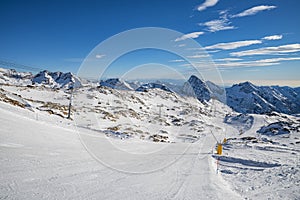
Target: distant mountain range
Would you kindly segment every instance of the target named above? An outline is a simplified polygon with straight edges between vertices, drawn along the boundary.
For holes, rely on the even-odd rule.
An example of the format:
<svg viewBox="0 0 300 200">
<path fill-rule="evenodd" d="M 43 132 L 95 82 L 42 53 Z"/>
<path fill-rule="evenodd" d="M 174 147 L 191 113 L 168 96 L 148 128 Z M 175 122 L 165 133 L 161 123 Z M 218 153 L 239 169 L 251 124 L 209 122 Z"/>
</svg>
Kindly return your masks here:
<svg viewBox="0 0 300 200">
<path fill-rule="evenodd" d="M 251 113 L 260 114 L 269 113 L 273 111 L 281 113 L 292 114 L 300 114 L 300 87 L 297 88 L 273 86 L 256 86 L 249 82 L 239 83 L 225 89 L 209 81 L 204 81 L 193 75 L 182 85 L 176 85 L 169 83 L 160 83 L 162 82 L 153 83 L 127 82 L 118 78 L 109 79 L 100 81 L 98 85 L 121 90 L 133 90 L 141 92 L 146 92 L 152 89 L 159 89 L 167 92 L 178 93 L 181 95 L 192 95 L 204 104 L 212 99 L 215 99 L 227 104 L 229 106 L 234 110 L 241 113 Z M 27 72 L 18 72 L 14 70 L 4 69 L 0 69 L 0 84 L 29 85 L 41 85 L 52 88 L 60 88 L 81 87 L 83 84 L 83 80 L 71 73 L 42 71 L 35 75 Z"/>
<path fill-rule="evenodd" d="M 293 114 L 300 113 L 300 88 L 283 87 L 275 86 L 256 86 L 249 82 L 237 84 L 229 88 L 226 88 L 227 104 L 237 112 L 246 113 L 254 113 L 259 114 L 268 113 L 274 111 L 289 114 Z"/>
<path fill-rule="evenodd" d="M 4 69 L 0 68 L 0 83 L 2 84 L 23 85 L 42 85 L 46 87 L 55 88 L 60 88 L 81 87 L 82 85 L 82 81 L 76 76 L 72 73 L 70 72 L 65 73 L 61 72 L 50 72 L 46 70 L 42 71 L 35 75 L 31 73 L 27 72 L 17 72 L 16 70 L 10 69 Z"/>
</svg>

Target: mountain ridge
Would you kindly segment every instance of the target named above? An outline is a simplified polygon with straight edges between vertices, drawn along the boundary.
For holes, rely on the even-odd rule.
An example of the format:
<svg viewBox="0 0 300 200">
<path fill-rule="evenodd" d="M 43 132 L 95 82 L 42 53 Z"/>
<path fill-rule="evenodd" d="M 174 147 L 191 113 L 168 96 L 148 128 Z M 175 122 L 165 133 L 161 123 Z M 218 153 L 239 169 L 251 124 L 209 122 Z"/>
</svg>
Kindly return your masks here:
<svg viewBox="0 0 300 200">
<path fill-rule="evenodd" d="M 181 95 L 193 96 L 201 102 L 205 104 L 212 99 L 216 99 L 232 108 L 236 112 L 248 114 L 263 114 L 275 111 L 276 112 L 288 114 L 296 114 L 300 113 L 300 87 L 293 88 L 288 86 L 258 86 L 248 81 L 241 83 L 232 85 L 231 87 L 223 88 L 210 81 L 204 81 L 193 74 L 182 86 L 162 83 L 135 83 L 127 82 L 118 78 L 113 78 L 105 80 L 100 80 L 99 85 L 121 90 L 136 91 L 145 92 L 151 89 L 157 88 L 169 92 L 174 92 Z M 35 75 L 28 72 L 18 72 L 15 70 L 0 68 L 0 84 L 27 85 L 41 85 L 53 88 L 61 88 L 80 87 L 83 85 L 81 79 L 70 72 L 65 73 L 61 72 L 50 72 L 46 70 L 40 72 Z"/>
</svg>

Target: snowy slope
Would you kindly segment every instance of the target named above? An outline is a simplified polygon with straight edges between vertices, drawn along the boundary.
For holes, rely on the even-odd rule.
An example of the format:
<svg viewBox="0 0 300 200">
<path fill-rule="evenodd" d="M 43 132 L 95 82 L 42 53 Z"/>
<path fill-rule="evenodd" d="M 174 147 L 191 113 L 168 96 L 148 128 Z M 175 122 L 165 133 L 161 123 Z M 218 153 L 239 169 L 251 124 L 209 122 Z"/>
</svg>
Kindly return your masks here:
<svg viewBox="0 0 300 200">
<path fill-rule="evenodd" d="M 235 116 L 235 126 L 240 122 L 237 127 L 242 127 L 244 123 L 242 121 L 253 118 L 252 125 L 238 137 L 229 137 L 224 147 L 224 151 L 222 156 L 215 156 L 219 161 L 219 170 L 227 181 L 231 182 L 232 186 L 237 192 L 250 199 L 299 199 L 300 161 L 299 163 L 300 153 L 300 122 L 299 118 L 287 115 L 276 113 L 272 113 L 268 115 L 243 115 Z"/>
<path fill-rule="evenodd" d="M 275 139 L 276 143 L 263 139 L 243 139 L 252 136 L 256 137 L 256 128 L 262 124 L 259 116 L 254 115 L 254 120 L 250 129 L 243 136 L 238 136 L 230 126 L 222 125 L 221 119 L 215 118 L 219 115 L 218 111 L 205 121 L 210 125 L 214 124 L 225 127 L 228 132 L 228 140 L 222 156 L 212 156 L 212 149 L 216 142 L 209 131 L 204 131 L 197 142 L 191 143 L 154 143 L 137 139 L 122 140 L 111 138 L 90 129 L 76 127 L 69 120 L 58 118 L 48 114 L 48 118 L 32 118 L 32 111 L 0 103 L 0 120 L 3 125 L 0 134 L 0 160 L 1 168 L 0 197 L 11 199 L 137 199 L 265 199 L 299 199 L 298 187 L 300 174 L 299 170 L 299 146 L 288 144 L 299 136 L 295 135 L 285 141 L 286 146 L 282 145 L 280 138 Z M 272 123 L 279 118 L 275 116 L 266 117 L 266 123 Z M 214 133 L 219 140 L 221 135 L 222 129 L 214 129 Z M 289 120 L 283 115 L 279 120 Z M 41 116 L 43 111 L 36 111 Z M 243 122 L 245 117 L 238 121 Z"/>
<path fill-rule="evenodd" d="M 90 140 L 98 144 L 87 149 L 112 158 L 117 154 L 107 146 L 107 139 L 80 131 L 80 138 L 75 130 L 63 128 L 31 119 L 1 109 L 0 121 L 6 125 L 1 127 L 0 157 L 1 170 L 0 195 L 1 199 L 213 199 L 240 199 L 239 195 L 232 191 L 228 185 L 214 169 L 215 165 L 209 155 L 210 147 L 214 142 L 211 137 L 205 137 L 198 142 L 191 146 L 187 145 L 183 146 L 177 145 L 168 146 L 168 152 L 147 154 L 141 157 L 130 153 L 125 154 L 130 158 L 125 166 L 137 171 L 143 170 L 144 166 L 152 166 L 153 172 L 136 174 L 121 172 L 106 166 L 94 159 L 80 142 Z M 144 146 L 151 147 L 152 143 L 123 140 L 122 147 L 130 147 L 134 144 L 135 148 L 139 149 Z M 124 169 L 124 163 L 114 162 L 114 167 Z M 162 166 L 160 161 L 168 161 L 170 165 Z M 160 148 L 168 144 L 162 143 L 155 148 Z M 183 147 L 186 151 L 182 152 Z"/>
</svg>

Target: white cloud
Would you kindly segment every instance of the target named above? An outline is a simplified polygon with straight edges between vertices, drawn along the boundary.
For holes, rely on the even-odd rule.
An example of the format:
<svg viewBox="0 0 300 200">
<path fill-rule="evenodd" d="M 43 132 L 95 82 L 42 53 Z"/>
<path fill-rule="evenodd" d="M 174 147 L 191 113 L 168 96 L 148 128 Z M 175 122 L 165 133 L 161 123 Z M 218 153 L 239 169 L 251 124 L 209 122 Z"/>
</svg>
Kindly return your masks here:
<svg viewBox="0 0 300 200">
<path fill-rule="evenodd" d="M 196 66 L 190 63 L 185 63 L 187 64 L 183 64 L 179 66 L 186 67 L 191 67 Z"/>
<path fill-rule="evenodd" d="M 300 57 L 285 57 L 287 58 L 279 57 L 281 58 L 276 58 L 266 59 L 260 60 L 260 62 L 265 63 L 277 62 L 284 61 L 291 61 L 300 60 Z"/>
<path fill-rule="evenodd" d="M 231 16 L 232 18 L 237 17 L 242 17 L 254 15 L 258 13 L 259 12 L 269 10 L 276 8 L 276 6 L 260 5 L 261 6 L 256 6 L 246 10 L 242 12 L 235 15 Z"/>
<path fill-rule="evenodd" d="M 220 50 L 211 50 L 206 52 L 208 53 L 209 54 L 220 52 Z"/>
<path fill-rule="evenodd" d="M 214 49 L 229 50 L 238 48 L 248 46 L 255 44 L 260 44 L 263 42 L 260 40 L 247 40 L 243 41 L 239 41 L 226 43 L 220 43 L 213 45 L 205 47 L 204 48 L 208 50 Z"/>
<path fill-rule="evenodd" d="M 244 56 L 261 55 L 279 54 L 288 53 L 299 52 L 300 50 L 300 44 L 298 43 L 294 43 L 296 44 L 291 44 L 274 47 L 268 47 L 255 49 L 243 51 L 237 52 L 233 52 L 229 54 L 232 56 L 239 56 L 237 57 Z"/>
<path fill-rule="evenodd" d="M 283 36 L 281 35 L 270 35 L 272 36 L 268 36 L 261 38 L 264 40 L 278 40 L 282 39 Z"/>
<path fill-rule="evenodd" d="M 213 61 L 227 61 L 225 62 L 234 61 L 240 61 L 243 59 L 239 58 L 222 58 L 220 59 L 216 59 Z"/>
<path fill-rule="evenodd" d="M 280 64 L 281 61 L 293 61 L 300 60 L 300 57 L 285 57 L 287 58 L 282 57 L 278 57 L 278 58 L 265 59 L 250 61 L 236 62 L 232 62 L 216 63 L 217 67 L 224 69 L 227 68 L 245 67 L 254 67 L 269 66 L 276 65 Z"/>
<path fill-rule="evenodd" d="M 196 55 L 187 56 L 187 58 L 206 58 L 210 56 L 207 54 L 194 54 Z"/>
<path fill-rule="evenodd" d="M 201 23 L 198 25 L 205 26 L 206 26 L 208 31 L 211 32 L 215 32 L 223 30 L 228 30 L 233 29 L 236 27 L 229 25 L 231 24 L 228 20 L 220 19 L 216 19 L 218 20 L 214 20 L 203 23 Z"/>
<path fill-rule="evenodd" d="M 181 59 L 177 59 L 175 60 L 171 60 L 168 62 L 185 62 L 185 60 Z"/>
<path fill-rule="evenodd" d="M 206 26 L 207 30 L 210 32 L 215 32 L 223 30 L 227 30 L 234 29 L 236 28 L 230 24 L 232 23 L 228 20 L 227 13 L 228 12 L 224 12 L 226 11 L 222 12 L 220 18 L 215 20 L 213 20 L 203 23 L 199 23 L 200 26 Z"/>
<path fill-rule="evenodd" d="M 180 37 L 175 39 L 175 42 L 182 41 L 187 39 L 192 38 L 194 39 L 199 37 L 199 36 L 204 34 L 204 32 L 191 32 L 193 33 L 189 33 L 184 35 Z"/>
<path fill-rule="evenodd" d="M 205 2 L 197 7 L 198 12 L 199 11 L 202 11 L 209 7 L 211 7 L 217 4 L 219 0 L 205 0 Z"/>
<path fill-rule="evenodd" d="M 100 59 L 106 56 L 107 55 L 101 54 L 97 54 L 95 57 L 98 59 Z"/>
<path fill-rule="evenodd" d="M 227 9 L 225 10 L 223 10 L 219 11 L 219 15 L 222 15 L 227 14 L 229 10 Z"/>
<path fill-rule="evenodd" d="M 217 63 L 216 66 L 220 68 L 228 68 L 245 67 L 260 67 L 264 66 L 277 65 L 281 63 L 277 62 L 266 62 L 252 61 L 248 61 L 246 62 L 231 62 L 221 63 Z"/>
</svg>

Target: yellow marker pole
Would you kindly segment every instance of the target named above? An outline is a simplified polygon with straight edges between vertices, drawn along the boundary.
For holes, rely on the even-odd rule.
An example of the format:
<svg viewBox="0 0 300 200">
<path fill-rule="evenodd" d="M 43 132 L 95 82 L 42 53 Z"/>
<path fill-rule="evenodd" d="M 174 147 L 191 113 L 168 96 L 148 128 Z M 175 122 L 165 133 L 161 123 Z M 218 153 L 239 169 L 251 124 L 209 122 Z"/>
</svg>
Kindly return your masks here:
<svg viewBox="0 0 300 200">
<path fill-rule="evenodd" d="M 220 143 L 218 143 L 217 148 L 217 153 L 218 155 L 222 155 L 222 144 Z"/>
</svg>

